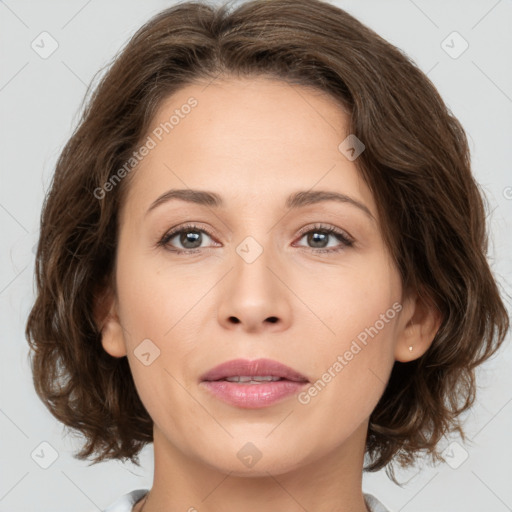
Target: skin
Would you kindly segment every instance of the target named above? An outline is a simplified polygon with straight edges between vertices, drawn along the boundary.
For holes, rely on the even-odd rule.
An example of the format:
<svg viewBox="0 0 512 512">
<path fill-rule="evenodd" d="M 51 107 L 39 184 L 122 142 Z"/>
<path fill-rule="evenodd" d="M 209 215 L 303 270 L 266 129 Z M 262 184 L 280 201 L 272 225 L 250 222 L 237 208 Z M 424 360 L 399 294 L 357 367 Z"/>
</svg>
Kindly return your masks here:
<svg viewBox="0 0 512 512">
<path fill-rule="evenodd" d="M 185 87 L 162 103 L 148 134 L 193 96 L 199 104 L 143 159 L 133 173 L 122 208 L 115 275 L 116 291 L 108 291 L 102 326 L 102 345 L 114 357 L 127 356 L 140 398 L 154 422 L 154 482 L 143 512 L 167 510 L 254 512 L 264 510 L 366 512 L 361 486 L 364 449 L 369 417 L 382 394 L 395 361 L 409 361 L 421 356 L 429 348 L 441 320 L 413 292 L 405 292 L 382 236 L 374 198 L 352 163 L 337 148 L 347 135 L 347 115 L 333 98 L 317 90 L 260 77 L 249 80 L 229 78 Z M 219 401 L 200 385 L 199 376 L 219 363 L 236 358 L 271 358 L 290 366 L 315 383 L 348 348 L 357 335 L 373 324 L 397 302 L 403 307 L 308 404 L 301 404 L 295 395 L 264 409 L 245 410 Z M 328 201 L 292 210 L 284 206 L 290 193 L 311 190 L 339 191 L 366 205 L 374 218 L 351 204 Z M 147 211 L 159 196 L 173 187 L 206 190 L 221 194 L 226 206 L 217 209 L 174 199 Z M 157 244 L 170 229 L 192 221 L 213 234 L 202 233 L 199 253 L 177 255 L 171 248 L 184 249 L 178 234 L 165 248 Z M 301 230 L 318 224 L 343 230 L 355 242 L 349 247 L 330 234 L 327 249 L 342 248 L 339 252 L 322 253 Z M 235 249 L 249 235 L 264 249 L 261 255 L 249 265 Z M 145 338 L 159 348 L 161 355 L 146 367 L 133 352 Z M 262 458 L 252 467 L 246 467 L 236 455 L 248 441 L 256 446 Z M 142 500 L 133 510 L 140 511 Z"/>
</svg>

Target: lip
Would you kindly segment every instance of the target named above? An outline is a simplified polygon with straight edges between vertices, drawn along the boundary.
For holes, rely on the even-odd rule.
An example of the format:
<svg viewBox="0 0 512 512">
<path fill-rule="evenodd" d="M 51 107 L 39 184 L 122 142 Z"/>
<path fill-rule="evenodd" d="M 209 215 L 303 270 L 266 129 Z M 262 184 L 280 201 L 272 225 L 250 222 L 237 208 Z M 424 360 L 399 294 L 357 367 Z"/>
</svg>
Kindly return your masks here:
<svg viewBox="0 0 512 512">
<path fill-rule="evenodd" d="M 219 399 L 233 406 L 250 409 L 267 407 L 292 395 L 296 394 L 309 383 L 307 378 L 295 370 L 274 360 L 266 359 L 249 360 L 243 359 L 236 359 L 221 364 L 211 369 L 200 377 L 200 384 Z M 267 376 L 278 377 L 283 380 L 252 383 L 229 382 L 223 379 L 237 376 L 263 377 Z"/>
<path fill-rule="evenodd" d="M 217 381 L 228 377 L 241 376 L 273 376 L 296 382 L 308 382 L 307 378 L 293 369 L 277 361 L 269 359 L 257 359 L 252 361 L 244 359 L 234 359 L 221 364 L 213 368 L 199 378 L 202 381 Z"/>
</svg>

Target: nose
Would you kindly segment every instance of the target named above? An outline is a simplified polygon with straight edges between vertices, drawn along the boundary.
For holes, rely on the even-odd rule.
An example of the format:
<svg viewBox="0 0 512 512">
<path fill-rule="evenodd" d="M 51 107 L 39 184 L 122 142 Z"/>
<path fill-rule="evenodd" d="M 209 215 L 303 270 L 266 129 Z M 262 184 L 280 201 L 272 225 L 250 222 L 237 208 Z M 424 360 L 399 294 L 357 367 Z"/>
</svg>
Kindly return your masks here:
<svg viewBox="0 0 512 512">
<path fill-rule="evenodd" d="M 249 240 L 246 245 L 240 244 L 233 257 L 233 269 L 228 273 L 219 290 L 218 320 L 224 328 L 231 330 L 240 330 L 248 333 L 269 332 L 279 332 L 287 329 L 292 321 L 292 294 L 286 283 L 286 274 L 283 263 L 276 254 L 267 247 L 263 248 L 253 240 Z"/>
</svg>

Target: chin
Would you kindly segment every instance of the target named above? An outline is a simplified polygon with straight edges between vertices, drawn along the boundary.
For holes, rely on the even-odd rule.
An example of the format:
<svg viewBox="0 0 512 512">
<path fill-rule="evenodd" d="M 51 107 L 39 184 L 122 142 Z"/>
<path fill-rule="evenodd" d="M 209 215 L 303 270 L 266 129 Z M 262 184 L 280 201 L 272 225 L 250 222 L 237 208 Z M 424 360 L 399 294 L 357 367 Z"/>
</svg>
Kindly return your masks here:
<svg viewBox="0 0 512 512">
<path fill-rule="evenodd" d="M 280 440 L 272 442 L 265 438 L 269 432 L 265 432 L 260 438 L 252 437 L 253 441 L 249 441 L 250 436 L 244 436 L 243 440 L 231 440 L 225 446 L 217 445 L 215 451 L 209 451 L 206 458 L 203 454 L 198 454 L 206 464 L 218 471 L 232 476 L 247 477 L 268 477 L 269 473 L 273 475 L 285 474 L 307 464 L 309 459 L 315 458 L 312 453 L 301 453 L 300 443 L 289 439 L 288 447 Z"/>
<path fill-rule="evenodd" d="M 296 461 L 284 461 L 279 456 L 269 457 L 263 457 L 251 467 L 244 467 L 244 465 L 238 461 L 234 462 L 230 460 L 224 464 L 220 464 L 218 459 L 213 467 L 218 471 L 222 473 L 228 474 L 233 477 L 256 478 L 262 477 L 267 478 L 269 474 L 275 476 L 288 473 L 296 469 L 302 465 Z"/>
</svg>

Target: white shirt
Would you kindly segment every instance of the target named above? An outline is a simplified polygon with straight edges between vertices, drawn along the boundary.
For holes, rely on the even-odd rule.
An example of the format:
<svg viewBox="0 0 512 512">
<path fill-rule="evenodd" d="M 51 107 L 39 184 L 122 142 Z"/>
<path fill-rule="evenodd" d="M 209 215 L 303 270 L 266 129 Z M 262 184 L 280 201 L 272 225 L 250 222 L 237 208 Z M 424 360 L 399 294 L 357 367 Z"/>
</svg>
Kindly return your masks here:
<svg viewBox="0 0 512 512">
<path fill-rule="evenodd" d="M 134 490 L 122 496 L 115 502 L 108 507 L 104 512 L 131 512 L 134 504 L 142 498 L 148 491 L 148 489 L 137 489 L 139 490 Z M 367 505 L 371 512 L 391 512 L 371 494 L 364 493 L 363 495 Z"/>
</svg>

